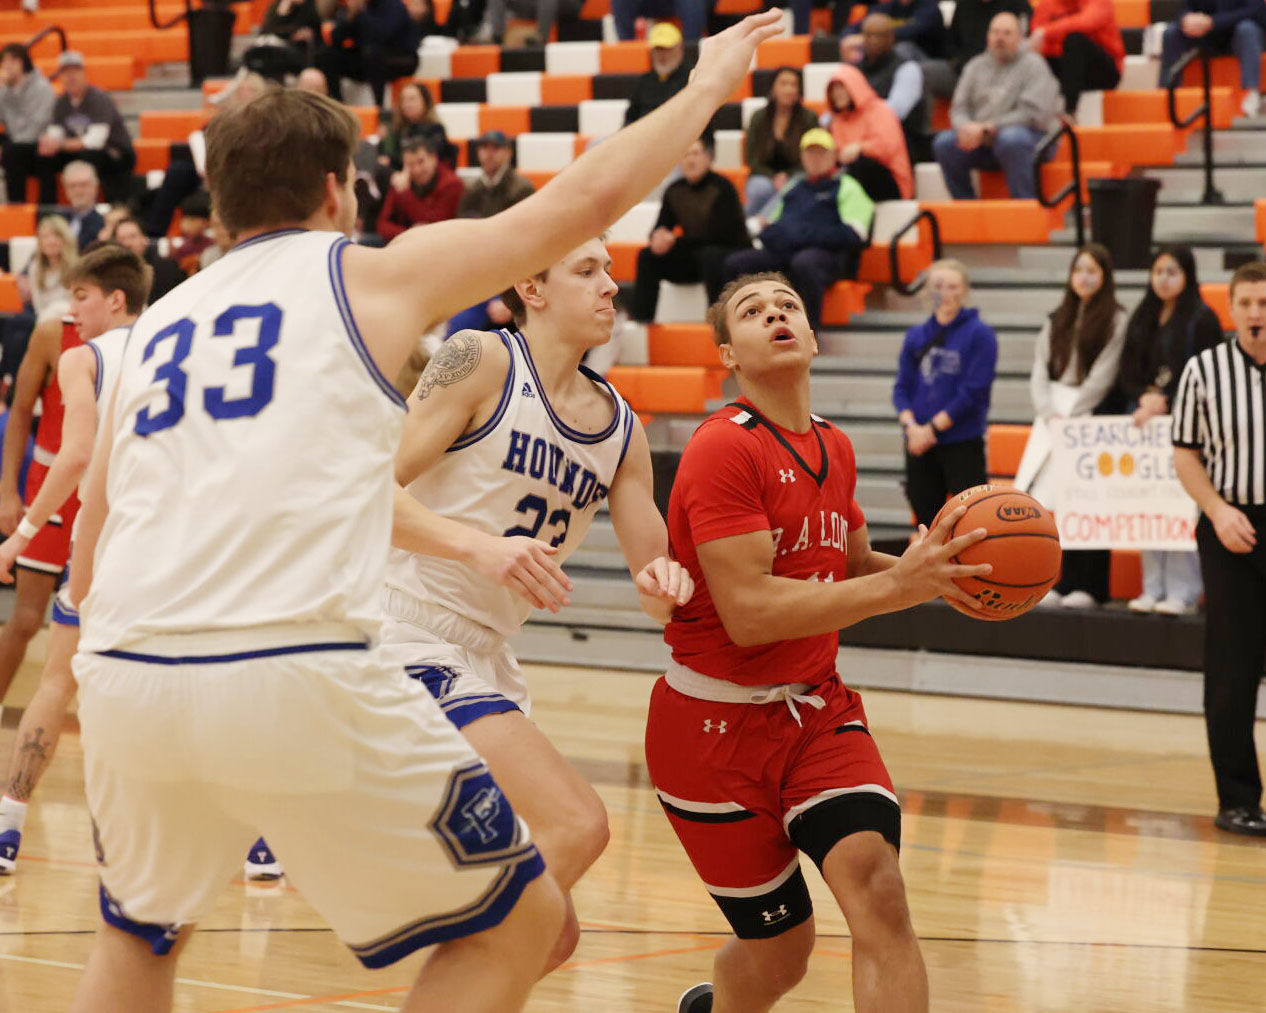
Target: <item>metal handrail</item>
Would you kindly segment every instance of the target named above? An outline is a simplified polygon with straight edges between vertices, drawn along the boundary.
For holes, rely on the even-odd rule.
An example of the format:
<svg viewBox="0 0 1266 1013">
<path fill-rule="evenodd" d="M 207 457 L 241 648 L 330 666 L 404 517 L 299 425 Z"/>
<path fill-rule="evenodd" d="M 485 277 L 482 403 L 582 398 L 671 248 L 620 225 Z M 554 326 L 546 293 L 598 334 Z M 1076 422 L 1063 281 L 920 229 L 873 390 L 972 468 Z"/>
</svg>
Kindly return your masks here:
<svg viewBox="0 0 1266 1013">
<path fill-rule="evenodd" d="M 1085 246 L 1085 207 L 1082 191 L 1081 163 L 1078 138 L 1070 122 L 1062 119 L 1042 140 L 1034 151 L 1033 168 L 1036 198 L 1042 207 L 1055 208 L 1072 194 L 1074 202 L 1074 224 L 1078 248 Z M 1052 150 L 1063 135 L 1068 137 L 1070 146 L 1072 170 L 1072 180 L 1048 199 L 1043 190 L 1041 167 L 1047 161 L 1046 154 Z"/>
<path fill-rule="evenodd" d="M 1166 89 L 1168 114 L 1172 125 L 1177 129 L 1185 129 L 1203 117 L 1203 153 L 1205 186 L 1201 201 L 1204 204 L 1221 204 L 1225 202 L 1223 194 L 1215 188 L 1213 176 L 1211 74 L 1209 51 L 1203 47 L 1196 47 L 1186 53 L 1172 69 L 1164 85 Z M 1201 62 L 1203 102 L 1185 118 L 1179 119 L 1176 103 L 1176 90 L 1180 83 L 1184 71 L 1196 58 Z"/>
<path fill-rule="evenodd" d="M 176 15 L 170 20 L 164 23 L 158 20 L 156 5 L 156 0 L 148 0 L 148 7 L 151 25 L 156 29 L 165 30 L 173 27 L 189 19 L 192 9 L 190 0 L 184 0 L 184 11 Z"/>
<path fill-rule="evenodd" d="M 66 34 L 63 28 L 57 25 L 49 25 L 42 29 L 24 43 L 24 46 L 28 52 L 39 42 L 49 35 L 56 35 L 60 41 L 61 51 L 65 51 L 69 48 Z"/>
<path fill-rule="evenodd" d="M 930 209 L 920 209 L 902 228 L 889 238 L 889 250 L 890 274 L 892 288 L 902 295 L 914 295 L 923 288 L 926 278 L 923 272 L 908 284 L 904 283 L 900 278 L 899 241 L 910 229 L 915 228 L 925 219 L 929 222 L 933 247 L 933 260 L 939 260 L 942 256 L 942 246 L 938 219 Z"/>
</svg>

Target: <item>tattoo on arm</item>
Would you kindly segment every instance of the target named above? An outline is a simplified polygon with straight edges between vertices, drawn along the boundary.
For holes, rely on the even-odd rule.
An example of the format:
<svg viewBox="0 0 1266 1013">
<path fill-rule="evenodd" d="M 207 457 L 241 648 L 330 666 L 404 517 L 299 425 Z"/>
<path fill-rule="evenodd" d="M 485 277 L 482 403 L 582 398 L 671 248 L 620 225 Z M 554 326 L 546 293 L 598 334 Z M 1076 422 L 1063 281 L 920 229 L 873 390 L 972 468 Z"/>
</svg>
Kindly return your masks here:
<svg viewBox="0 0 1266 1013">
<path fill-rule="evenodd" d="M 55 743 L 42 741 L 45 731 L 44 727 L 38 727 L 31 733 L 26 734 L 18 750 L 17 768 L 8 786 L 7 793 L 10 797 L 18 801 L 28 801 L 33 790 L 49 760 L 52 747 Z"/>
<path fill-rule="evenodd" d="M 416 397 L 418 401 L 424 400 L 436 386 L 446 387 L 456 383 L 473 373 L 481 360 L 482 348 L 479 333 L 474 331 L 461 331 L 445 341 L 428 363 L 420 379 Z"/>
</svg>

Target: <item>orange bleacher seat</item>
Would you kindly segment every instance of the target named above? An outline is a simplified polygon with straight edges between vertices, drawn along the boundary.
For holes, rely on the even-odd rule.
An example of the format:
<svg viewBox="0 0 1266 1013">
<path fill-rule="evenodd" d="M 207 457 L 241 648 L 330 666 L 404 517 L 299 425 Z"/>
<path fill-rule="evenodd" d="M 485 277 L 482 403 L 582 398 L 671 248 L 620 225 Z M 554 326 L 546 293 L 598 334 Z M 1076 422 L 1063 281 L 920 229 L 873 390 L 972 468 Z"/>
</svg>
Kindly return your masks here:
<svg viewBox="0 0 1266 1013">
<path fill-rule="evenodd" d="M 758 0 L 717 0 L 714 10 L 716 14 L 746 15 L 762 9 L 764 5 Z"/>
<path fill-rule="evenodd" d="M 1107 161 L 1083 161 L 1081 165 L 1083 200 L 1088 200 L 1088 181 L 1092 178 L 1114 178 L 1124 175 L 1128 170 L 1129 166 Z M 1072 175 L 1071 162 L 1057 161 L 1043 165 L 1041 174 L 1044 194 L 1052 195 L 1071 181 Z M 989 199 L 1008 199 L 1009 191 L 1004 174 L 1000 171 L 987 170 L 979 172 L 980 196 Z"/>
<path fill-rule="evenodd" d="M 1211 60 L 1210 79 L 1212 87 L 1226 86 L 1235 89 L 1237 95 L 1240 94 L 1240 73 L 1237 58 L 1229 56 L 1216 56 Z M 1198 59 L 1192 63 L 1185 69 L 1182 81 L 1183 85 L 1194 87 L 1202 86 L 1203 79 Z M 1263 67 L 1266 67 L 1266 56 L 1263 56 Z"/>
<path fill-rule="evenodd" d="M 611 13 L 610 4 L 610 0 L 585 0 L 579 15 L 580 18 L 586 20 L 599 20 L 607 14 Z"/>
<path fill-rule="evenodd" d="M 730 168 L 722 168 L 714 167 L 714 171 L 730 180 L 741 196 L 745 191 L 746 183 L 750 170 L 745 166 Z"/>
<path fill-rule="evenodd" d="M 1046 244 L 1052 231 L 1061 226 L 1064 205 L 1059 209 L 1045 209 L 1034 200 L 980 200 L 952 201 L 922 202 L 919 207 L 933 211 L 938 220 L 943 242 L 950 244 L 997 243 Z"/>
<path fill-rule="evenodd" d="M 23 302 L 17 286 L 16 278 L 14 274 L 5 273 L 0 275 L 0 312 L 9 313 L 20 313 L 23 309 Z"/>
<path fill-rule="evenodd" d="M 166 170 L 170 163 L 170 142 L 165 139 L 149 138 L 139 138 L 134 141 L 134 146 L 137 156 L 136 173 L 143 174 L 152 170 Z"/>
<path fill-rule="evenodd" d="M 987 433 L 987 470 L 989 475 L 1010 478 L 1016 475 L 1022 455 L 1030 433 L 1030 426 L 1010 424 L 990 424 Z"/>
<path fill-rule="evenodd" d="M 1146 28 L 1151 22 L 1151 13 L 1150 0 L 1113 0 L 1113 5 L 1118 26 L 1122 28 Z"/>
<path fill-rule="evenodd" d="M 541 78 L 541 100 L 543 105 L 573 105 L 592 99 L 592 78 L 587 75 L 546 75 Z"/>
<path fill-rule="evenodd" d="M 673 324 L 651 324 L 648 329 L 648 349 L 650 364 L 658 366 L 691 366 L 716 367 L 719 363 L 717 347 L 714 341 L 712 328 L 706 324 L 677 323 Z"/>
<path fill-rule="evenodd" d="M 450 69 L 452 78 L 471 77 L 482 77 L 500 71 L 500 47 L 493 45 L 467 46 L 458 46 L 451 55 Z"/>
<path fill-rule="evenodd" d="M 795 36 L 785 38 L 774 38 L 761 43 L 757 50 L 756 66 L 761 69 L 772 69 L 782 66 L 802 67 L 810 61 L 809 36 Z"/>
<path fill-rule="evenodd" d="M 1258 198 L 1255 202 L 1255 229 L 1257 241 L 1266 244 L 1266 198 Z"/>
<path fill-rule="evenodd" d="M 1205 302 L 1217 315 L 1224 330 L 1232 330 L 1234 326 L 1230 313 L 1229 283 L 1201 283 L 1200 288 L 1200 294 Z"/>
<path fill-rule="evenodd" d="M 950 101 L 945 99 L 936 99 L 932 105 L 930 124 L 933 133 L 950 128 Z"/>
<path fill-rule="evenodd" d="M 606 43 L 600 47 L 600 72 L 606 74 L 621 74 L 644 73 L 650 69 L 649 50 L 645 42 L 637 41 Z"/>
<path fill-rule="evenodd" d="M 192 132 L 203 128 L 210 117 L 210 113 L 204 110 L 151 110 L 141 112 L 139 119 L 139 134 L 140 138 L 184 142 Z"/>
<path fill-rule="evenodd" d="M 0 206 L 0 239 L 8 239 L 17 236 L 30 236 L 35 234 L 36 220 L 36 206 L 32 204 L 9 204 Z"/>
<path fill-rule="evenodd" d="M 723 369 L 694 366 L 615 366 L 608 372 L 607 378 L 625 398 L 636 411 L 653 413 L 704 414 L 707 402 L 721 397 L 722 382 L 727 372 Z"/>
<path fill-rule="evenodd" d="M 1143 124 L 1114 124 L 1097 127 L 1082 127 L 1077 130 L 1081 160 L 1086 161 L 1107 161 L 1129 166 L 1144 164 L 1171 164 L 1176 153 L 1186 144 L 1185 136 L 1172 128 L 1168 122 Z M 1057 161 L 1069 158 L 1067 139 L 1063 139 L 1057 151 Z"/>
<path fill-rule="evenodd" d="M 106 91 L 131 90 L 136 76 L 136 62 L 131 56 L 95 56 L 90 58 L 85 57 L 85 72 L 90 83 Z M 42 58 L 35 61 L 38 69 L 48 77 L 55 72 L 57 65 L 56 59 Z"/>
<path fill-rule="evenodd" d="M 1141 555 L 1137 550 L 1118 550 L 1110 550 L 1109 595 L 1114 600 L 1131 600 L 1142 594 L 1142 578 Z"/>
<path fill-rule="evenodd" d="M 500 106 L 483 105 L 479 111 L 479 124 L 481 132 L 492 130 L 500 130 L 510 138 L 530 131 L 530 107 Z"/>
<path fill-rule="evenodd" d="M 873 243 L 862 251 L 857 278 L 859 282 L 887 284 L 891 281 L 891 271 L 889 243 Z M 906 282 L 911 281 L 932 262 L 932 248 L 929 239 L 928 243 L 898 244 L 898 261 L 900 276 Z M 924 231 L 927 227 L 921 222 L 920 231 Z"/>
<path fill-rule="evenodd" d="M 615 242 L 607 244 L 608 252 L 612 259 L 612 266 L 610 272 L 611 277 L 618 282 L 633 282 L 636 277 L 636 266 L 638 253 L 644 247 L 645 243 Z"/>
<path fill-rule="evenodd" d="M 825 294 L 821 313 L 822 323 L 830 325 L 845 326 L 853 313 L 862 313 L 865 308 L 865 298 L 871 287 L 869 284 L 852 281 L 839 281 L 832 285 Z"/>
<path fill-rule="evenodd" d="M 435 20 L 438 25 L 445 25 L 448 23 L 452 7 L 453 0 L 433 0 L 433 8 Z"/>
<path fill-rule="evenodd" d="M 1170 124 L 1166 89 L 1149 89 L 1134 91 L 1108 91 L 1103 93 L 1103 118 L 1106 125 L 1137 123 Z M 1233 117 L 1238 113 L 1235 88 L 1219 87 L 1211 90 L 1214 127 L 1220 129 L 1230 128 Z M 1176 106 L 1180 118 L 1190 114 L 1203 100 L 1203 89 L 1186 87 L 1176 90 Z"/>
<path fill-rule="evenodd" d="M 365 137 L 379 132 L 379 110 L 374 106 L 366 107 L 357 106 L 347 108 L 357 118 L 360 124 L 361 136 Z"/>
</svg>

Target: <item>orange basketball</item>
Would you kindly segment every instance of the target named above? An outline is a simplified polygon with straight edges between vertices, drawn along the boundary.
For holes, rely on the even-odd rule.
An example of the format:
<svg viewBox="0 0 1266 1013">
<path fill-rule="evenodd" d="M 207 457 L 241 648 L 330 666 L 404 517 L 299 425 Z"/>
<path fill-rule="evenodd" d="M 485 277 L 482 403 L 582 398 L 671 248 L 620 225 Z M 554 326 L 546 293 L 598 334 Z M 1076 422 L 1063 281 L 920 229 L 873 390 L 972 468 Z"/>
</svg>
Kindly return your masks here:
<svg viewBox="0 0 1266 1013">
<path fill-rule="evenodd" d="M 1038 604 L 1059 578 L 1062 554 L 1054 517 L 1035 499 L 1018 489 L 987 484 L 973 487 L 949 499 L 936 516 L 933 526 L 958 506 L 966 504 L 968 508 L 949 534 L 949 538 L 980 528 L 988 529 L 988 536 L 958 555 L 954 561 L 970 565 L 992 563 L 993 572 L 983 577 L 969 577 L 956 580 L 959 587 L 982 603 L 984 610 L 975 610 L 947 598 L 948 603 L 965 615 L 988 621 L 1009 620 L 1027 612 Z"/>
</svg>

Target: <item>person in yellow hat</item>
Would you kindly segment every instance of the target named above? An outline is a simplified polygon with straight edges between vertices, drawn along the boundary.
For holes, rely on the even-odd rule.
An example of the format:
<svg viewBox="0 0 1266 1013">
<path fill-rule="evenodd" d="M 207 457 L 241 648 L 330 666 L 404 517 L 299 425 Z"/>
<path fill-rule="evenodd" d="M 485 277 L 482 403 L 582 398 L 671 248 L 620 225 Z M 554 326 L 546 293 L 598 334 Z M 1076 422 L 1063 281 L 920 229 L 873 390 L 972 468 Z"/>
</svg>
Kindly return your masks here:
<svg viewBox="0 0 1266 1013">
<path fill-rule="evenodd" d="M 762 249 L 740 250 L 728 256 L 725 265 L 726 279 L 772 271 L 785 272 L 804 301 L 806 314 L 814 330 L 819 329 L 821 309 L 826 290 L 837 279 L 855 276 L 860 252 L 867 243 L 875 206 L 859 183 L 838 165 L 836 143 L 831 133 L 820 127 L 805 131 L 800 143 L 802 174 L 783 188 L 759 237 Z"/>
<path fill-rule="evenodd" d="M 682 32 L 673 23 L 660 22 L 651 29 L 647 37 L 650 53 L 651 69 L 638 78 L 625 113 L 625 126 L 657 108 L 684 88 L 692 66 L 686 62 Z"/>
</svg>

